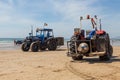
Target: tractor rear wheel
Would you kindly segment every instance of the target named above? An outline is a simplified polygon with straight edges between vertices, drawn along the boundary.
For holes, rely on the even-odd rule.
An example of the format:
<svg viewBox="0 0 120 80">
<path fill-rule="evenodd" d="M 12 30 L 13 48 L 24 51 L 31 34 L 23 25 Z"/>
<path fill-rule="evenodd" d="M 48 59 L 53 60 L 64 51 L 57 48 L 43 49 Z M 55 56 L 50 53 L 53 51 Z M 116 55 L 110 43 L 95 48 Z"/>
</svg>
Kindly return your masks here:
<svg viewBox="0 0 120 80">
<path fill-rule="evenodd" d="M 53 51 L 51 50 L 56 50 L 57 46 L 57 43 L 55 39 L 51 39 L 47 42 L 48 50 Z"/>
<path fill-rule="evenodd" d="M 113 53 L 113 48 L 110 44 L 109 49 L 109 51 L 111 58 Z"/>
<path fill-rule="evenodd" d="M 38 52 L 39 48 L 39 46 L 37 42 L 33 42 L 30 47 L 32 52 Z"/>
<path fill-rule="evenodd" d="M 107 53 L 104 55 L 99 57 L 99 59 L 103 61 L 107 61 L 110 60 L 111 57 L 109 53 L 105 52 Z"/>
<path fill-rule="evenodd" d="M 29 51 L 30 47 L 30 42 L 25 42 L 23 43 L 22 43 L 21 47 L 22 51 L 26 51 L 25 52 Z"/>
<path fill-rule="evenodd" d="M 110 58 L 112 57 L 113 50 L 111 45 L 110 44 L 109 38 L 108 34 L 104 34 L 102 37 L 104 41 L 104 46 L 101 48 L 105 48 L 104 49 L 106 53 L 102 56 L 99 57 L 100 61 L 101 60 L 107 61 L 111 59 Z"/>
</svg>

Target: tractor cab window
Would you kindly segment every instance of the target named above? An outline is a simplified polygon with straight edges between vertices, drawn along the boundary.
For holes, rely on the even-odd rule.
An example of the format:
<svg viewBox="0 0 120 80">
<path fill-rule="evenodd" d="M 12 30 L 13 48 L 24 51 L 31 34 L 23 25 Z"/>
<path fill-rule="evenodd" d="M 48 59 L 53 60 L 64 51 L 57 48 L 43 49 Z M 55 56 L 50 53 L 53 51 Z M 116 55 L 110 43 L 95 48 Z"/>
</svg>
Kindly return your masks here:
<svg viewBox="0 0 120 80">
<path fill-rule="evenodd" d="M 40 36 L 44 35 L 44 33 L 41 29 L 41 31 L 36 32 L 36 35 L 40 37 Z"/>
<path fill-rule="evenodd" d="M 51 37 L 53 36 L 53 32 L 51 31 L 50 30 L 48 34 L 50 38 Z"/>
<path fill-rule="evenodd" d="M 47 37 L 48 31 L 44 31 L 44 37 Z"/>
<path fill-rule="evenodd" d="M 45 30 L 41 30 L 37 32 L 36 31 L 36 35 L 40 37 L 44 37 L 43 36 L 47 38 L 49 37 L 53 37 L 53 31 Z"/>
<path fill-rule="evenodd" d="M 40 35 L 40 33 L 38 32 L 36 32 L 36 36 Z"/>
</svg>

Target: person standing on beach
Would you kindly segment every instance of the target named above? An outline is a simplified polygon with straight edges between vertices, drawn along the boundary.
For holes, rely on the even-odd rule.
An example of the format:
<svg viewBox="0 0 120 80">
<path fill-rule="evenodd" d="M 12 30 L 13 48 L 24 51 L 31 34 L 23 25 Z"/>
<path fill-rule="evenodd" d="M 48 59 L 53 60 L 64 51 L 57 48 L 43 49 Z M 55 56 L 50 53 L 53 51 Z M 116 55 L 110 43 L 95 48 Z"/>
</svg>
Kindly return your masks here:
<svg viewBox="0 0 120 80">
<path fill-rule="evenodd" d="M 14 40 L 14 45 L 16 45 L 16 40 Z"/>
</svg>

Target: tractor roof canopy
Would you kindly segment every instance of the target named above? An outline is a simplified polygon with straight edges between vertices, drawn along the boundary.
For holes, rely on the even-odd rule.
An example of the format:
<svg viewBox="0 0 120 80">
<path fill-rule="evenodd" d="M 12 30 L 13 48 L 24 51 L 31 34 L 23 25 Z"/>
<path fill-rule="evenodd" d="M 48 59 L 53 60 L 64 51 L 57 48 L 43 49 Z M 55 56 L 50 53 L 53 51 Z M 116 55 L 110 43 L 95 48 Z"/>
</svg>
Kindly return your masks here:
<svg viewBox="0 0 120 80">
<path fill-rule="evenodd" d="M 40 29 L 38 28 L 37 27 L 36 32 L 41 31 L 53 31 L 53 29 L 44 29 L 46 28 Z"/>
</svg>

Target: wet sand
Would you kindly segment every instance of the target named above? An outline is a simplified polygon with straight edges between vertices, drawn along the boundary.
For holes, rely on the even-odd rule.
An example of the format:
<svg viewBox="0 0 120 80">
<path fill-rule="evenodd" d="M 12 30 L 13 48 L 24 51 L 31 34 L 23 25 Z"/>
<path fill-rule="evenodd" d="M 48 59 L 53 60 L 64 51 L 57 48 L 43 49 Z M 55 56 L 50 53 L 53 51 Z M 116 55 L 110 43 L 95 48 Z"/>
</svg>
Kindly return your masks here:
<svg viewBox="0 0 120 80">
<path fill-rule="evenodd" d="M 74 61 L 69 57 L 66 56 L 66 49 L 59 49 L 56 51 L 30 52 L 23 52 L 20 50 L 0 50 L 0 80 L 120 80 L 120 47 L 114 47 L 114 51 L 112 59 L 109 61 L 99 61 L 99 59 L 98 57 L 94 57 L 86 58 L 86 57 L 81 61 Z"/>
</svg>

